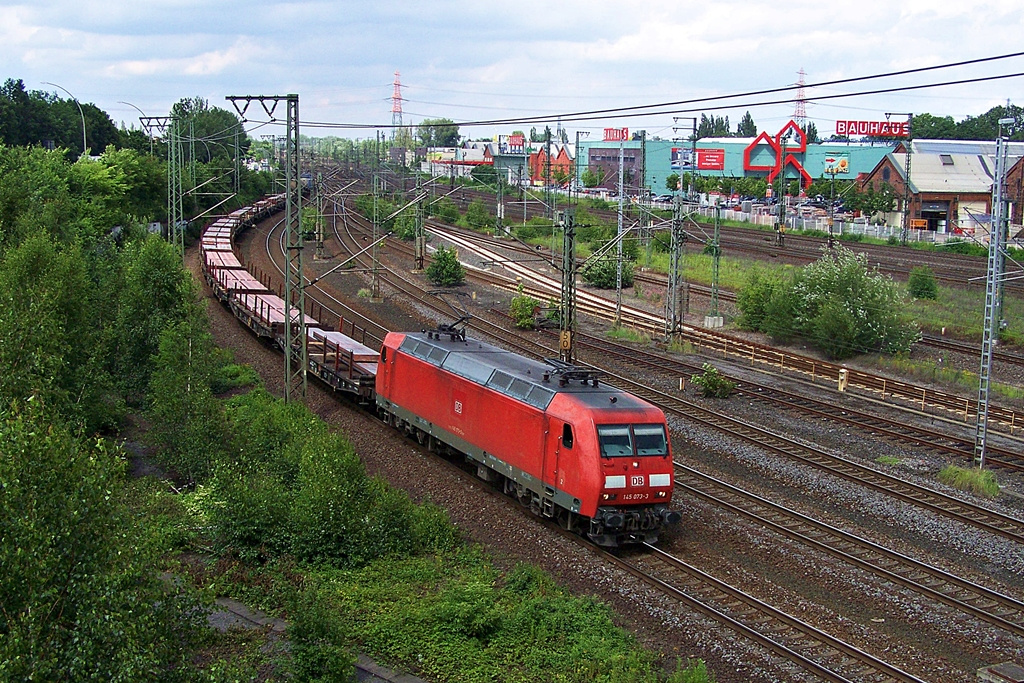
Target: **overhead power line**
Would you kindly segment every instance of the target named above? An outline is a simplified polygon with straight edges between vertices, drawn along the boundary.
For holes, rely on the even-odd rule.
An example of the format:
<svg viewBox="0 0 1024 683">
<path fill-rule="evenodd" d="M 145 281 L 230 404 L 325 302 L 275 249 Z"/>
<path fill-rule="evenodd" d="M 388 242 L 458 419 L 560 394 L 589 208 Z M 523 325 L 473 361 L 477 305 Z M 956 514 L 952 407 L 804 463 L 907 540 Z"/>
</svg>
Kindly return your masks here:
<svg viewBox="0 0 1024 683">
<path fill-rule="evenodd" d="M 491 125 L 512 125 L 550 122 L 559 118 L 564 121 L 588 121 L 615 118 L 628 118 L 693 112 L 708 108 L 708 104 L 715 103 L 713 108 L 739 108 L 791 103 L 791 98 L 760 101 L 726 102 L 732 100 L 789 92 L 798 89 L 799 85 L 794 84 L 775 88 L 747 91 L 733 94 L 651 104 L 553 114 L 458 122 L 459 127 Z M 1024 56 L 1024 51 L 951 63 L 834 80 L 804 85 L 805 88 L 822 88 L 884 78 L 889 78 L 1015 58 Z M 1001 75 L 977 77 L 940 82 L 869 90 L 812 97 L 809 101 L 819 101 L 975 83 L 1023 76 L 1022 72 Z M 303 126 L 319 128 L 358 129 L 386 129 L 392 126 L 384 124 L 363 124 L 320 122 L 303 122 Z M 700 104 L 704 107 L 679 108 Z"/>
</svg>

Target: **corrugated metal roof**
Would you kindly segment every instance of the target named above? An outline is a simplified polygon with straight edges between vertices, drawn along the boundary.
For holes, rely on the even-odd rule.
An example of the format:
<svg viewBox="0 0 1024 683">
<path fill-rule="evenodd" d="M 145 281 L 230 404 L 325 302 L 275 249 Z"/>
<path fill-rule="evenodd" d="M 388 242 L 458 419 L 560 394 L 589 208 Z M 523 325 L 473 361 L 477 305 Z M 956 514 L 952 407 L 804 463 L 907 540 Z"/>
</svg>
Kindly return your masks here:
<svg viewBox="0 0 1024 683">
<path fill-rule="evenodd" d="M 991 192 L 994 161 L 991 157 L 975 153 L 951 153 L 947 147 L 943 153 L 924 153 L 915 151 L 911 159 L 911 185 L 915 192 L 966 193 L 984 193 Z M 905 153 L 893 153 L 889 154 L 897 168 L 902 172 L 905 167 Z"/>
</svg>

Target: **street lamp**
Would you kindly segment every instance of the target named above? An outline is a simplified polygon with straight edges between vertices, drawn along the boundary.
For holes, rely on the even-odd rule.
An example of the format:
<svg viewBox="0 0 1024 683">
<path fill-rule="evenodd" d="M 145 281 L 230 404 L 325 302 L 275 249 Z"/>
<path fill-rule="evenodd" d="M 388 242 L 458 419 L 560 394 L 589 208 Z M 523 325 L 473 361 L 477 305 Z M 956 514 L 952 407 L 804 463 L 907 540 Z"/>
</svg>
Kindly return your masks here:
<svg viewBox="0 0 1024 683">
<path fill-rule="evenodd" d="M 86 127 L 84 113 L 80 104 L 77 98 L 67 90 L 61 86 L 50 82 L 43 82 L 44 85 L 49 85 L 60 89 L 70 96 L 75 102 L 79 109 L 82 121 L 83 150 L 81 154 L 85 154 L 87 148 L 86 143 Z"/>
<path fill-rule="evenodd" d="M 129 102 L 123 101 L 118 101 L 118 103 L 124 104 L 132 107 L 138 111 L 143 117 L 147 116 L 143 110 L 137 106 Z M 153 141 L 152 136 L 147 128 L 147 135 L 150 140 L 150 153 L 152 157 L 153 151 Z M 140 123 L 142 120 L 140 117 Z"/>
</svg>

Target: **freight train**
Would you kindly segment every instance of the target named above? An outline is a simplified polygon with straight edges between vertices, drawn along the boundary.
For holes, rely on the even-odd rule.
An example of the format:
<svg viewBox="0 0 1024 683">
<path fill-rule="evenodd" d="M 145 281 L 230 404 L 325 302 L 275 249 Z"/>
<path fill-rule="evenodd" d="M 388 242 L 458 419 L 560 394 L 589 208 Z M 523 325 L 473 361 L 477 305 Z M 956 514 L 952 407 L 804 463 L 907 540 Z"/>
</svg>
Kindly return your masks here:
<svg viewBox="0 0 1024 683">
<path fill-rule="evenodd" d="M 496 484 L 537 514 L 549 518 L 605 547 L 657 541 L 660 532 L 681 518 L 672 508 L 673 462 L 664 412 L 641 399 L 602 382 L 598 372 L 550 360 L 541 363 L 466 336 L 464 330 L 449 324 L 432 331 L 387 333 L 379 352 L 338 331 L 323 329 L 318 321 L 305 316 L 309 372 L 335 389 L 355 396 L 376 411 L 384 422 L 412 436 L 433 451 L 466 459 L 481 479 Z M 284 204 L 280 195 L 213 221 L 201 237 L 204 275 L 215 294 L 252 332 L 284 348 L 284 324 L 294 325 L 299 313 L 247 272 L 231 248 L 234 235 Z"/>
</svg>

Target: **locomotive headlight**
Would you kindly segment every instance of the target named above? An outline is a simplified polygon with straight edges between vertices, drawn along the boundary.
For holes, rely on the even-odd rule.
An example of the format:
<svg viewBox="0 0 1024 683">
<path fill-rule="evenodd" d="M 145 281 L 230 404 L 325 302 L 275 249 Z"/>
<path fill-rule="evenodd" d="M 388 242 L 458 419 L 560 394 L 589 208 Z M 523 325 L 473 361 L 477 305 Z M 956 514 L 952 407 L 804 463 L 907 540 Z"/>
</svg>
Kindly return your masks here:
<svg viewBox="0 0 1024 683">
<path fill-rule="evenodd" d="M 607 501 L 611 500 L 615 500 L 617 498 L 617 494 L 613 493 L 603 493 L 602 495 L 602 499 Z"/>
<path fill-rule="evenodd" d="M 663 498 L 667 495 L 665 491 L 659 491 L 654 495 L 659 498 Z"/>
<path fill-rule="evenodd" d="M 651 487 L 667 487 L 672 485 L 671 478 L 671 474 L 664 473 L 662 474 L 651 474 L 649 477 L 649 483 Z"/>
</svg>

